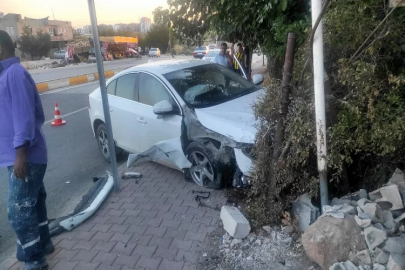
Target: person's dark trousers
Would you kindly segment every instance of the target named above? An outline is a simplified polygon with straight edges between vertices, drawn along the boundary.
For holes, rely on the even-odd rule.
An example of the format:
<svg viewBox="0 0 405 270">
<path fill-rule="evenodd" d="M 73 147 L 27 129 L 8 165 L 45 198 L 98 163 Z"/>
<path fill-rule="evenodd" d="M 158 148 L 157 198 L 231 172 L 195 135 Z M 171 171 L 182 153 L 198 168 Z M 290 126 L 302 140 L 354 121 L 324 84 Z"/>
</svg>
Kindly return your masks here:
<svg viewBox="0 0 405 270">
<path fill-rule="evenodd" d="M 13 172 L 13 166 L 8 167 L 9 177 L 8 200 L 8 219 L 17 237 L 17 260 L 25 262 L 36 262 L 44 259 L 44 247 L 50 243 L 50 239 L 47 214 L 46 205 L 46 193 L 43 181 L 47 165 L 45 164 L 39 164 L 27 163 L 27 173 L 25 179 L 17 179 Z"/>
</svg>

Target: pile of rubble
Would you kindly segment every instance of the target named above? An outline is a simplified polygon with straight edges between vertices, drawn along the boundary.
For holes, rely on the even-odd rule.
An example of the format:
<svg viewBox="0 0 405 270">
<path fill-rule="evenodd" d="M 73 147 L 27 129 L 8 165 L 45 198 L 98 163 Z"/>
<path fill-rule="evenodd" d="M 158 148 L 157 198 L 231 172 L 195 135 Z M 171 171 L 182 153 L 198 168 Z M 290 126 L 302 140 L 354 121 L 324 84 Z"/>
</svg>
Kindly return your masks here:
<svg viewBox="0 0 405 270">
<path fill-rule="evenodd" d="M 387 184 L 375 191 L 368 193 L 364 190 L 343 197 L 339 199 L 334 198 L 330 206 L 325 206 L 323 210 L 324 214 L 305 230 L 301 240 L 308 257 L 324 269 L 337 270 L 405 270 L 405 228 L 404 224 L 405 218 L 404 200 L 405 196 L 405 180 L 403 172 L 397 169 Z"/>
</svg>

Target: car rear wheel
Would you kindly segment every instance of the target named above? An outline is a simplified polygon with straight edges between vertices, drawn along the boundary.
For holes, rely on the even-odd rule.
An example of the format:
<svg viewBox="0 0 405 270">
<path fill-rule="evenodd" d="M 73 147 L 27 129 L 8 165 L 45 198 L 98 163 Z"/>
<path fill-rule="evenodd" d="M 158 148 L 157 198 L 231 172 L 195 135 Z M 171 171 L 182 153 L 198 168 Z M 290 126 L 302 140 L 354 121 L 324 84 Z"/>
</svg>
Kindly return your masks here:
<svg viewBox="0 0 405 270">
<path fill-rule="evenodd" d="M 110 154 L 108 146 L 108 139 L 107 130 L 105 124 L 100 124 L 97 129 L 97 133 L 96 131 L 97 137 L 98 147 L 103 157 L 106 161 L 110 161 Z M 116 156 L 118 156 L 122 154 L 123 150 L 115 145 L 115 143 L 114 142 L 115 148 Z"/>
<path fill-rule="evenodd" d="M 194 181 L 197 185 L 213 189 L 219 189 L 223 187 L 222 172 L 215 166 L 213 161 L 215 156 L 211 149 L 205 147 L 201 144 L 196 142 L 191 142 L 186 149 L 186 155 L 188 159 L 192 165 L 190 169 L 185 169 L 186 179 Z"/>
</svg>

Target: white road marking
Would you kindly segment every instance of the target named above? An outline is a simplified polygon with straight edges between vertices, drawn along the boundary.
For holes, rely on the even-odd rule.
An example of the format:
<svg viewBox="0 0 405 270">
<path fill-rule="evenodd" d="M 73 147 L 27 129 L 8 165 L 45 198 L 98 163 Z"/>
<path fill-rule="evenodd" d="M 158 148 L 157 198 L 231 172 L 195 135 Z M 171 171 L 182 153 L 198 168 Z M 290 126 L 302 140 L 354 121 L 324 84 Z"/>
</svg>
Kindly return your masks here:
<svg viewBox="0 0 405 270">
<path fill-rule="evenodd" d="M 64 88 L 48 91 L 44 92 L 45 93 L 41 93 L 38 95 L 44 95 L 51 94 L 67 90 L 80 87 L 85 86 L 91 85 L 92 84 L 99 83 L 99 81 L 95 81 L 87 83 L 74 86 L 72 86 Z"/>
<path fill-rule="evenodd" d="M 90 107 L 85 107 L 83 108 L 82 108 L 78 110 L 71 112 L 61 116 L 61 118 L 65 118 L 66 117 L 77 113 L 88 109 Z M 53 119 L 47 121 L 43 124 L 48 124 L 52 122 L 53 121 L 55 120 Z"/>
</svg>

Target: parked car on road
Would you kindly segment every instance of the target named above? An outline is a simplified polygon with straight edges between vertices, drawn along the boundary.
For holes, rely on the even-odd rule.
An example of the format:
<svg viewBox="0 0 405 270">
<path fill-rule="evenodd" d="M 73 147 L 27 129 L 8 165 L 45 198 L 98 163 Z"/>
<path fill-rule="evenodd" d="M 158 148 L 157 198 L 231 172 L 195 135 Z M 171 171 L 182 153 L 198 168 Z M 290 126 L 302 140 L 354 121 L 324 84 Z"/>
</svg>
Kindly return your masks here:
<svg viewBox="0 0 405 270">
<path fill-rule="evenodd" d="M 215 49 L 217 48 L 216 44 L 211 44 L 208 46 L 210 50 Z"/>
<path fill-rule="evenodd" d="M 60 51 L 56 51 L 54 54 L 54 58 L 59 59 L 64 59 L 66 54 L 66 50 L 58 50 Z"/>
<path fill-rule="evenodd" d="M 214 50 L 209 50 L 208 53 L 201 59 L 208 61 L 216 63 L 215 62 L 215 56 L 220 53 L 220 49 L 212 49 Z"/>
<path fill-rule="evenodd" d="M 160 49 L 158 48 L 151 48 L 149 51 L 149 55 L 147 56 L 152 57 L 160 57 Z"/>
<path fill-rule="evenodd" d="M 256 132 L 256 125 L 252 103 L 265 93 L 259 85 L 263 82 L 263 75 L 253 75 L 253 84 L 231 70 L 214 63 L 196 60 L 169 60 L 171 61 L 153 62 L 128 69 L 119 73 L 106 82 L 115 146 L 118 153 L 124 150 L 135 154 L 129 156 L 128 163 L 150 160 L 184 171 L 187 180 L 193 181 L 201 186 L 218 189 L 224 186 L 225 182 L 231 180 L 234 186 L 247 186 L 254 160 L 251 154 Z M 89 111 L 91 124 L 101 153 L 106 160 L 110 160 L 110 153 L 108 149 L 108 139 L 104 116 L 100 90 L 99 88 L 89 95 Z"/>
<path fill-rule="evenodd" d="M 194 58 L 198 58 L 201 59 L 208 53 L 209 49 L 209 47 L 207 46 L 200 46 L 202 47 L 198 47 L 194 50 L 193 54 Z"/>
</svg>

